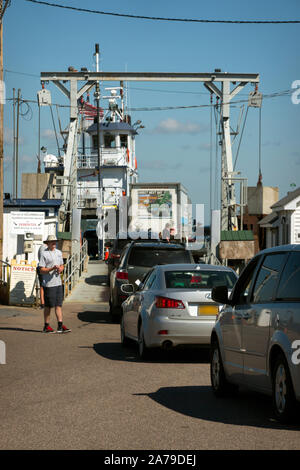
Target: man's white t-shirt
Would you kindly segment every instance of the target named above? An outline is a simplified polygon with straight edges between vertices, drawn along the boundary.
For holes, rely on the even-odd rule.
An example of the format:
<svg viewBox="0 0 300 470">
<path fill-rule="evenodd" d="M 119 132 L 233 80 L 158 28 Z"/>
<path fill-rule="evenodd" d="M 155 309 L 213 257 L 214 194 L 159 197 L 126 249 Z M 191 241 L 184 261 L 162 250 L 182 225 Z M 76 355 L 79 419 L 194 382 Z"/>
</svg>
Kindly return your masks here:
<svg viewBox="0 0 300 470">
<path fill-rule="evenodd" d="M 57 249 L 51 251 L 47 247 L 41 254 L 39 265 L 40 267 L 44 267 L 49 268 L 57 265 L 59 266 L 64 264 L 61 251 Z M 62 285 L 60 274 L 59 274 L 54 270 L 46 274 L 43 274 L 43 281 L 42 283 L 43 287 L 53 287 Z"/>
</svg>

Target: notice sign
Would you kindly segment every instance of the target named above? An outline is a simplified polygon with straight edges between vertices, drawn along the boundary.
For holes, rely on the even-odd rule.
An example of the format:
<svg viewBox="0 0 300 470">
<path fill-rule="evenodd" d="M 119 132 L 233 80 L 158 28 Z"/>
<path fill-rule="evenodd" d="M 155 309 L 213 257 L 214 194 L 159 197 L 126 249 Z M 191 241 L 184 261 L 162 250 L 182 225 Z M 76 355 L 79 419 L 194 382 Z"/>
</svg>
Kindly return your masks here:
<svg viewBox="0 0 300 470">
<path fill-rule="evenodd" d="M 30 305 L 34 304 L 36 299 L 35 294 L 36 267 L 29 264 L 12 264 L 11 268 L 10 287 L 10 298 L 9 305 Z"/>
<path fill-rule="evenodd" d="M 45 214 L 42 212 L 28 212 L 16 211 L 10 213 L 11 219 L 11 233 L 16 234 L 20 234 L 31 233 L 35 235 L 43 235 Z"/>
</svg>

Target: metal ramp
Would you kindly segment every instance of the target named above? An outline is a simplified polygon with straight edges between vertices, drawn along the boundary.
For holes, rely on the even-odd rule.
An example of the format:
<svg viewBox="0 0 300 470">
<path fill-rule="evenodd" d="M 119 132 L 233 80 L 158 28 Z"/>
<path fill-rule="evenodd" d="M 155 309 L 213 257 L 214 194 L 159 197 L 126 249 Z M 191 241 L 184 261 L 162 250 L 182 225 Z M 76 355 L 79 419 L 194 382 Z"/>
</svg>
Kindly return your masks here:
<svg viewBox="0 0 300 470">
<path fill-rule="evenodd" d="M 105 262 L 96 260 L 89 260 L 87 267 L 87 271 L 83 273 L 79 281 L 72 290 L 69 295 L 65 298 L 64 303 L 103 303 L 108 303 L 109 295 L 109 288 L 107 284 L 107 267 Z"/>
</svg>

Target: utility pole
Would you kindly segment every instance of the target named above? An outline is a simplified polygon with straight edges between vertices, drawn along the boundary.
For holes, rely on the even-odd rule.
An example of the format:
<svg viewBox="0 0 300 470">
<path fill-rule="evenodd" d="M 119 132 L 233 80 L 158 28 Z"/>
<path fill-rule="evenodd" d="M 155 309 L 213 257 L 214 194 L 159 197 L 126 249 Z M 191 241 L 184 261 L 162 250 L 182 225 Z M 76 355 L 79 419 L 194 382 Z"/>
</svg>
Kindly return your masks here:
<svg viewBox="0 0 300 470">
<path fill-rule="evenodd" d="M 101 183 L 100 166 L 101 162 L 100 153 L 100 94 L 99 81 L 96 81 L 95 91 L 94 95 L 96 100 L 97 106 L 97 146 L 98 168 L 98 192 L 99 190 L 101 204 L 102 204 L 101 195 Z M 99 44 L 96 44 L 95 47 L 96 68 L 96 72 L 99 72 Z"/>
<path fill-rule="evenodd" d="M 19 131 L 20 111 L 21 91 L 22 90 L 18 89 L 17 108 L 17 121 L 16 128 L 17 126 L 16 135 L 15 162 L 15 194 L 16 200 L 18 197 L 18 187 L 19 181 L 18 183 L 19 154 Z"/>
<path fill-rule="evenodd" d="M 4 90 L 5 90 L 3 80 L 3 22 L 2 22 L 5 11 L 9 4 L 10 0 L 6 0 L 3 6 L 3 0 L 0 0 L 0 82 L 3 96 L 0 96 L 0 260 L 4 259 L 3 258 L 3 130 L 4 126 L 3 119 L 4 111 L 3 107 L 4 103 Z M 1 270 L 1 280 L 2 278 L 2 268 Z"/>
</svg>

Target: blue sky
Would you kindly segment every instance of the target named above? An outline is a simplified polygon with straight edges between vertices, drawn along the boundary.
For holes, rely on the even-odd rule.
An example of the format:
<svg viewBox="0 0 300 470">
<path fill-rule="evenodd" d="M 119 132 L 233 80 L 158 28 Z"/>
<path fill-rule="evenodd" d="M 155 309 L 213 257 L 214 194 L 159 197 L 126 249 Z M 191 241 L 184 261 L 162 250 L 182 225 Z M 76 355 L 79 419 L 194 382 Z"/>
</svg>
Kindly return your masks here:
<svg viewBox="0 0 300 470">
<path fill-rule="evenodd" d="M 4 192 L 12 192 L 12 148 L 13 125 L 12 90 L 20 88 L 23 99 L 32 100 L 29 107 L 23 105 L 20 123 L 19 172 L 36 172 L 38 147 L 38 108 L 35 102 L 37 93 L 41 88 L 39 74 L 43 71 L 64 71 L 71 65 L 78 69 L 85 67 L 95 71 L 94 52 L 95 44 L 99 42 L 101 55 L 100 67 L 103 71 L 158 72 L 213 72 L 215 68 L 232 73 L 260 73 L 259 91 L 266 95 L 291 90 L 292 83 L 300 78 L 299 44 L 300 24 L 218 24 L 173 22 L 133 19 L 78 12 L 35 4 L 22 0 L 12 0 L 4 18 L 4 76 L 7 100 L 5 107 L 5 139 Z M 150 108 L 150 110 L 131 112 L 134 120 L 141 119 L 145 127 L 137 138 L 136 147 L 140 181 L 180 182 L 188 188 L 193 203 L 205 203 L 205 220 L 209 223 L 210 191 L 210 158 L 213 157 L 213 190 L 212 208 L 218 208 L 219 177 L 215 177 L 215 140 L 216 130 L 213 124 L 213 139 L 211 148 L 210 108 L 153 111 L 153 107 L 209 105 L 210 97 L 203 84 L 129 82 L 128 87 L 128 106 L 134 108 Z M 131 0 L 103 1 L 57 0 L 52 3 L 109 12 L 170 18 L 216 19 L 225 20 L 300 20 L 300 2 L 296 0 L 275 0 L 243 2 L 233 0 L 208 2 L 197 0 L 161 0 L 143 1 Z M 278 186 L 281 198 L 292 188 L 291 184 L 300 185 L 300 165 L 299 126 L 300 105 L 293 104 L 290 93 L 282 96 L 264 98 L 262 110 L 262 145 L 261 149 L 263 184 L 267 186 Z M 259 110 L 250 107 L 241 144 L 236 168 L 248 181 L 249 186 L 255 186 L 258 178 Z M 49 152 L 55 153 L 56 147 L 50 110 L 41 108 L 41 144 L 47 147 Z M 232 106 L 232 128 L 237 128 L 239 114 L 243 105 L 245 117 L 248 94 L 254 88 L 248 84 L 236 99 L 246 101 Z M 49 85 L 53 103 L 66 105 L 68 100 L 53 86 Z M 60 108 L 60 118 L 65 126 L 68 121 L 68 112 Z M 239 136 L 232 149 L 235 158 Z"/>
</svg>

